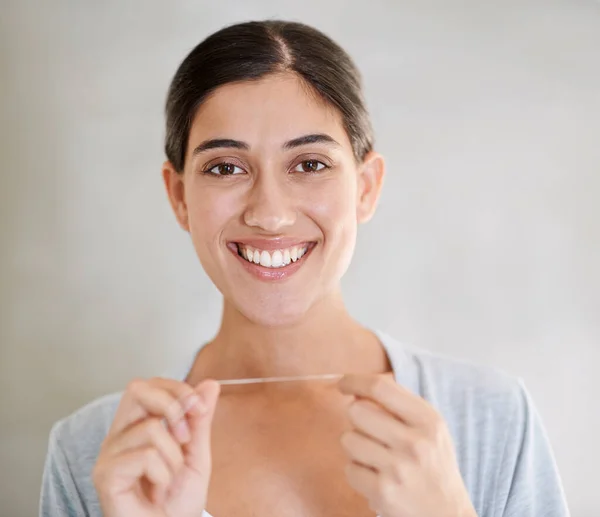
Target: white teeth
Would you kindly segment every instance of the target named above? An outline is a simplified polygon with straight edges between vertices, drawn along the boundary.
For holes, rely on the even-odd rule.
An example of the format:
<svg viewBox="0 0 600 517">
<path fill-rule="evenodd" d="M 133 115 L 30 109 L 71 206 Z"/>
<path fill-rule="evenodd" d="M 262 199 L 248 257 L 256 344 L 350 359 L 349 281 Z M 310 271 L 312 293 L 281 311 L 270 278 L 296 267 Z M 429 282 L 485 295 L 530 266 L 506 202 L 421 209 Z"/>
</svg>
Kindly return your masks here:
<svg viewBox="0 0 600 517">
<path fill-rule="evenodd" d="M 262 251 L 260 255 L 260 265 L 264 267 L 271 267 L 271 258 L 270 254 L 266 251 Z"/>
<path fill-rule="evenodd" d="M 277 250 L 272 254 L 271 262 L 271 266 L 276 268 L 277 267 L 281 267 L 283 264 L 283 256 L 281 251 Z"/>
<path fill-rule="evenodd" d="M 248 261 L 269 268 L 278 268 L 286 266 L 293 262 L 295 262 L 301 258 L 306 254 L 309 245 L 301 246 L 295 246 L 282 250 L 276 250 L 269 252 L 265 250 L 261 251 L 247 247 L 243 247 L 239 246 L 240 255 Z"/>
</svg>

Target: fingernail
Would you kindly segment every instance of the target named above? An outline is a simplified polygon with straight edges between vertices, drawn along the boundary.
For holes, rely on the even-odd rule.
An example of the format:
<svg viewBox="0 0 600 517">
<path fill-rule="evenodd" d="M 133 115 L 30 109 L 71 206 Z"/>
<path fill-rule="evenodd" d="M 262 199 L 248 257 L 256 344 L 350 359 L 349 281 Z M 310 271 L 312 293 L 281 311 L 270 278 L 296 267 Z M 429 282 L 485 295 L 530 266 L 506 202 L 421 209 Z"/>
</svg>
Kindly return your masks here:
<svg viewBox="0 0 600 517">
<path fill-rule="evenodd" d="M 185 419 L 179 421 L 175 426 L 173 430 L 176 437 L 181 443 L 187 443 L 191 437 L 189 428 L 187 423 Z"/>
<path fill-rule="evenodd" d="M 203 395 L 199 394 L 198 397 L 198 402 L 196 406 L 195 407 L 195 411 L 196 411 L 198 415 L 202 415 L 206 413 L 207 407 L 206 399 Z"/>
<path fill-rule="evenodd" d="M 193 409 L 197 406 L 199 405 L 200 401 L 199 397 L 195 394 L 190 394 L 184 399 L 182 403 L 182 407 L 184 411 L 184 413 L 186 413 Z"/>
</svg>

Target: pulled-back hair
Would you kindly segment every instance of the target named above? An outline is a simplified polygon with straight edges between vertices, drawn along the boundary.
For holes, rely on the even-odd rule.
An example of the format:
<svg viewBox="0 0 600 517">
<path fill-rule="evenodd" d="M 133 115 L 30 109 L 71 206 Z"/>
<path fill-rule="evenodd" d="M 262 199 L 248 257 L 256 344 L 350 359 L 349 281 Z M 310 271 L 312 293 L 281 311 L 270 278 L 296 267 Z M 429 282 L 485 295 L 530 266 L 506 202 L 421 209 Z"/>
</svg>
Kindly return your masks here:
<svg viewBox="0 0 600 517">
<path fill-rule="evenodd" d="M 340 113 L 357 161 L 362 161 L 373 146 L 373 135 L 370 121 L 363 97 L 360 73 L 348 54 L 330 38 L 316 29 L 301 23 L 272 20 L 246 22 L 226 27 L 212 34 L 193 49 L 179 66 L 169 88 L 166 105 L 166 129 L 165 150 L 167 157 L 178 172 L 183 172 L 191 124 L 202 102 L 219 87 L 229 83 L 256 80 L 271 74 L 291 72 L 297 74 L 312 91 Z"/>
</svg>

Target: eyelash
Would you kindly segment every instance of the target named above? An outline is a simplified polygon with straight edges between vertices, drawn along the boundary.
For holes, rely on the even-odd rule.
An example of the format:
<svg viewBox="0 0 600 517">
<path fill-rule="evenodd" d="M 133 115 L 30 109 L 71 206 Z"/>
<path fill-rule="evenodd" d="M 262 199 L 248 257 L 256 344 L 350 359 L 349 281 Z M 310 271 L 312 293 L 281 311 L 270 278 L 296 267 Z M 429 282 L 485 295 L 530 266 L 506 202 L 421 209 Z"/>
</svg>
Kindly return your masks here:
<svg viewBox="0 0 600 517">
<path fill-rule="evenodd" d="M 319 160 L 313 159 L 307 159 L 300 161 L 294 168 L 293 166 L 292 172 L 297 172 L 308 175 L 321 173 L 326 170 L 331 168 L 331 166 Z M 225 166 L 230 166 L 243 170 L 243 168 L 231 162 L 224 161 L 212 165 L 202 171 L 205 174 L 220 177 L 233 176 L 238 175 L 241 173 L 229 174 L 221 174 L 212 172 L 215 168 Z M 313 171 L 294 171 L 297 167 L 310 162 L 314 162 L 322 166 L 320 169 Z"/>
<path fill-rule="evenodd" d="M 205 174 L 222 177 L 238 175 L 240 173 L 236 174 L 221 174 L 213 172 L 212 173 L 213 169 L 224 166 L 229 166 L 243 170 L 244 169 L 231 162 L 229 162 L 223 161 L 225 162 L 220 162 L 216 164 L 214 164 L 202 171 Z"/>
</svg>

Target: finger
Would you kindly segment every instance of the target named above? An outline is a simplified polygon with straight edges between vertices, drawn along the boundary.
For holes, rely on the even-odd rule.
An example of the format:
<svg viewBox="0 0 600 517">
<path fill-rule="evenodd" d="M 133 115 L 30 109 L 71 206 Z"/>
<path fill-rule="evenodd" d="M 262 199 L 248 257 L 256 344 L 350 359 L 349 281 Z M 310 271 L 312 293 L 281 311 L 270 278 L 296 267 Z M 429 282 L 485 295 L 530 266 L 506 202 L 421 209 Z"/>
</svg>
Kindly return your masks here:
<svg viewBox="0 0 600 517">
<path fill-rule="evenodd" d="M 184 450 L 188 465 L 200 472 L 210 475 L 211 461 L 211 432 L 212 422 L 220 390 L 220 386 L 216 381 L 208 380 L 199 384 L 195 389 L 200 399 L 200 406 L 202 413 L 191 415 L 188 418 L 192 437 L 189 443 L 185 445 Z"/>
<path fill-rule="evenodd" d="M 392 459 L 392 451 L 388 448 L 359 432 L 355 431 L 348 431 L 343 434 L 341 438 L 341 443 L 350 460 L 361 465 L 372 468 L 378 471 L 386 470 Z"/>
<path fill-rule="evenodd" d="M 166 491 L 173 479 L 172 473 L 158 451 L 152 447 L 144 447 L 128 451 L 121 455 L 107 460 L 100 464 L 95 472 L 95 483 L 101 487 L 109 487 L 109 491 L 114 494 L 126 492 L 142 479 L 146 479 L 152 490 Z"/>
<path fill-rule="evenodd" d="M 160 503 L 163 496 L 167 491 L 172 481 L 173 477 L 172 473 L 169 471 L 165 463 L 155 449 L 148 449 L 144 452 L 145 460 L 145 464 L 144 473 L 147 478 L 154 487 L 155 501 Z"/>
<path fill-rule="evenodd" d="M 110 429 L 110 433 L 118 433 L 133 424 L 149 416 L 159 416 L 165 418 L 171 427 L 175 430 L 186 412 L 191 410 L 198 401 L 192 387 L 185 383 L 172 380 L 159 378 L 148 380 L 135 380 L 130 382 L 124 394 Z M 181 437 L 185 434 L 185 426 L 180 426 Z"/>
<path fill-rule="evenodd" d="M 351 487 L 368 499 L 372 498 L 376 492 L 378 481 L 378 474 L 371 469 L 356 463 L 351 462 L 346 466 L 345 471 L 346 477 Z"/>
<path fill-rule="evenodd" d="M 116 456 L 124 453 L 130 450 L 153 446 L 161 455 L 169 467 L 172 473 L 177 473 L 184 462 L 183 453 L 181 447 L 171 434 L 165 427 L 161 419 L 157 418 L 150 418 L 130 427 L 126 430 L 107 443 L 106 448 L 106 452 L 111 456 Z"/>
<path fill-rule="evenodd" d="M 419 426 L 428 422 L 435 410 L 425 400 L 398 384 L 393 378 L 382 375 L 345 375 L 339 383 L 339 388 L 342 393 L 372 400 L 401 420 L 410 425 Z"/>
<path fill-rule="evenodd" d="M 410 430 L 407 425 L 393 416 L 371 401 L 364 399 L 359 399 L 350 404 L 348 411 L 348 418 L 355 429 L 370 438 L 379 442 L 383 445 L 392 449 L 397 449 L 410 435 Z"/>
<path fill-rule="evenodd" d="M 399 486 L 395 483 L 391 482 L 389 478 L 376 472 L 369 468 L 355 463 L 350 463 L 345 469 L 348 482 L 352 488 L 368 499 L 370 508 L 380 515 L 398 514 L 397 511 L 391 511 L 395 505 L 394 502 L 398 497 Z"/>
</svg>

